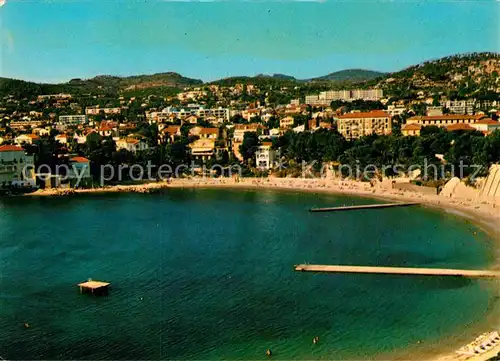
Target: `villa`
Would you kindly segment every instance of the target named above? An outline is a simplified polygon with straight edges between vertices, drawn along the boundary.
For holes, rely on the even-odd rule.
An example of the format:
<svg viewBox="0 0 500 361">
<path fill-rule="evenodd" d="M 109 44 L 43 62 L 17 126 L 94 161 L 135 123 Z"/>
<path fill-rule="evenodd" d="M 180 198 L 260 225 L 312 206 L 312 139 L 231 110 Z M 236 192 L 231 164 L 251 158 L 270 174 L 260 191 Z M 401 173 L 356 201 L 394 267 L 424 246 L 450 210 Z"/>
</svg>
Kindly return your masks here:
<svg viewBox="0 0 500 361">
<path fill-rule="evenodd" d="M 69 181 L 72 186 L 79 181 L 79 186 L 85 185 L 89 182 L 91 178 L 90 167 L 90 161 L 84 157 L 78 156 L 72 158 L 69 160 L 70 164 L 69 174 L 67 176 Z"/>
<path fill-rule="evenodd" d="M 212 139 L 202 138 L 204 139 L 199 139 L 188 145 L 191 151 L 191 154 L 194 159 L 205 161 L 210 159 L 216 154 L 215 145 L 215 141 Z"/>
<path fill-rule="evenodd" d="M 18 145 L 24 144 L 24 143 L 28 144 L 32 144 L 37 143 L 40 139 L 40 137 L 34 134 L 22 134 L 14 139 L 15 143 Z"/>
<path fill-rule="evenodd" d="M 255 154 L 257 168 L 264 170 L 268 170 L 272 168 L 275 162 L 276 158 L 276 151 L 272 149 L 272 142 L 265 142 L 259 146 Z"/>
<path fill-rule="evenodd" d="M 141 139 L 141 140 L 133 138 L 121 138 L 123 139 L 119 139 L 116 143 L 116 146 L 117 150 L 123 149 L 133 153 L 146 150 L 149 148 L 146 142 Z"/>
<path fill-rule="evenodd" d="M 35 187 L 36 182 L 33 171 L 34 169 L 34 157 L 26 154 L 24 148 L 14 145 L 2 145 L 0 148 L 0 188 L 13 187 Z"/>
</svg>

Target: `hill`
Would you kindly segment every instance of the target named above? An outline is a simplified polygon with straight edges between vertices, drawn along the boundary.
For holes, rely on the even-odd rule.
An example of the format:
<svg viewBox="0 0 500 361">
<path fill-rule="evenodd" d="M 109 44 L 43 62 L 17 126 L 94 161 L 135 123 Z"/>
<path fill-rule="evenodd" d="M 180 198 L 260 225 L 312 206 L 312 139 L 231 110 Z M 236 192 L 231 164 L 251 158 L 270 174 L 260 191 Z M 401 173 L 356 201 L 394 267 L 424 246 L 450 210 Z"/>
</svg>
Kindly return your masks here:
<svg viewBox="0 0 500 361">
<path fill-rule="evenodd" d="M 180 89 L 186 87 L 204 84 L 201 80 L 184 77 L 177 73 L 169 72 L 150 75 L 143 75 L 123 77 L 103 75 L 88 79 L 73 79 L 66 83 L 54 84 L 46 84 L 30 82 L 14 79 L 4 78 L 0 78 L 0 96 L 13 95 L 17 98 L 31 97 L 43 94 L 68 93 L 75 94 L 84 94 L 91 93 L 95 94 L 106 93 L 116 94 L 121 92 L 145 90 L 152 88 L 173 89 Z"/>
<path fill-rule="evenodd" d="M 500 92 L 500 54 L 489 52 L 455 55 L 429 61 L 389 74 L 363 69 L 347 69 L 316 78 L 301 80 L 289 75 L 281 74 L 231 77 L 208 83 L 226 86 L 233 86 L 239 83 L 275 88 L 300 86 L 301 91 L 306 92 L 312 89 L 336 89 L 353 87 L 377 87 L 383 89 L 385 94 L 390 97 L 414 99 L 420 96 L 437 96 L 444 94 L 453 99 L 458 99 L 473 96 L 480 99 L 497 99 Z M 6 78 L 0 78 L 0 97 L 11 95 L 22 98 L 45 94 L 63 93 L 82 94 L 117 94 L 121 93 L 146 95 L 153 94 L 173 94 L 183 88 L 203 85 L 202 80 L 189 78 L 173 72 L 123 77 L 103 75 L 88 79 L 73 79 L 67 83 L 55 84 L 41 84 Z"/>
<path fill-rule="evenodd" d="M 90 82 L 94 82 L 104 86 L 111 86 L 121 90 L 132 90 L 159 87 L 170 87 L 181 88 L 191 86 L 200 85 L 204 83 L 201 80 L 188 78 L 174 72 L 168 72 L 166 73 L 158 73 L 150 75 L 141 75 L 125 77 L 107 76 L 109 75 L 102 76 L 98 76 L 88 80 Z"/>
<path fill-rule="evenodd" d="M 315 78 L 310 79 L 307 81 L 323 81 L 346 82 L 357 83 L 366 81 L 385 76 L 386 74 L 381 72 L 361 69 L 348 69 L 340 71 L 334 72 L 327 75 Z"/>
<path fill-rule="evenodd" d="M 434 60 L 427 61 L 387 75 L 381 80 L 368 81 L 365 85 L 370 86 L 377 86 L 383 89 L 387 95 L 404 98 L 413 97 L 419 92 L 429 95 L 443 93 L 452 98 L 465 98 L 473 96 L 477 98 L 490 97 L 496 98 L 495 93 L 500 93 L 500 53 L 483 52 L 481 53 L 472 53 L 450 56 Z"/>
<path fill-rule="evenodd" d="M 225 78 L 214 81 L 209 84 L 224 86 L 233 86 L 237 84 L 251 84 L 264 87 L 274 86 L 277 87 L 286 86 L 297 85 L 298 81 L 294 77 L 283 75 L 276 74 L 271 76 L 272 75 L 265 75 L 261 74 L 252 77 L 246 76 L 238 76 Z"/>
</svg>

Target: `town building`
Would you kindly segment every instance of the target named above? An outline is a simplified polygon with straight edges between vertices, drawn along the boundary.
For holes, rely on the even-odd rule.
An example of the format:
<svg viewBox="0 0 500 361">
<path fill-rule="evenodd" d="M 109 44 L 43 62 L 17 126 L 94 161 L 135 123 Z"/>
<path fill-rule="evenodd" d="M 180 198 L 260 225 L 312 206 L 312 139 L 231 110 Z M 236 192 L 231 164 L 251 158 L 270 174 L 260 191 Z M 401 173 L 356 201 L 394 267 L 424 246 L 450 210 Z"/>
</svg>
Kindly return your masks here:
<svg viewBox="0 0 500 361">
<path fill-rule="evenodd" d="M 481 119 L 487 116 L 483 115 L 449 114 L 444 115 L 428 116 L 415 116 L 407 119 L 406 124 L 418 124 L 422 126 L 429 126 L 446 127 L 453 124 L 471 124 L 475 123 Z"/>
<path fill-rule="evenodd" d="M 199 119 L 201 119 L 196 115 L 191 115 L 185 118 L 185 122 L 191 124 L 197 124 Z"/>
<path fill-rule="evenodd" d="M 149 149 L 148 144 L 144 141 L 139 139 L 131 138 L 122 138 L 117 141 L 116 142 L 116 146 L 117 150 L 123 149 L 133 153 L 135 154 L 139 151 L 143 151 Z"/>
<path fill-rule="evenodd" d="M 46 136 L 50 135 L 50 128 L 34 128 L 33 130 L 32 128 L 32 133 L 39 136 Z"/>
<path fill-rule="evenodd" d="M 198 134 L 199 137 L 201 138 L 212 139 L 216 140 L 218 138 L 219 134 L 219 129 L 217 128 L 201 128 Z"/>
<path fill-rule="evenodd" d="M 195 114 L 202 119 L 206 120 L 208 121 L 207 117 L 208 118 L 214 117 L 217 121 L 219 123 L 221 123 L 228 122 L 230 118 L 230 112 L 228 108 L 224 108 L 220 107 L 218 108 L 213 108 L 209 109 L 201 108 L 197 110 Z"/>
<path fill-rule="evenodd" d="M 251 121 L 253 118 L 258 117 L 261 115 L 261 109 L 255 108 L 251 108 L 253 109 L 247 109 L 242 111 L 241 114 L 242 118 L 248 121 Z"/>
<path fill-rule="evenodd" d="M 395 115 L 400 115 L 407 111 L 407 108 L 403 106 L 389 105 L 388 104 L 387 109 L 383 110 L 390 115 L 392 117 L 397 116 Z"/>
<path fill-rule="evenodd" d="M 62 144 L 67 144 L 70 138 L 69 138 L 67 134 L 60 134 L 56 136 L 55 135 L 55 140 Z"/>
<path fill-rule="evenodd" d="M 172 126 L 165 127 L 161 132 L 163 141 L 169 141 L 174 142 L 176 136 L 181 136 L 180 126 L 176 126 L 170 125 Z"/>
<path fill-rule="evenodd" d="M 59 94 L 38 95 L 37 99 L 39 102 L 50 99 L 63 100 L 68 100 L 72 98 L 72 95 L 70 94 L 59 93 Z"/>
<path fill-rule="evenodd" d="M 68 127 L 75 126 L 88 123 L 88 119 L 87 115 L 60 115 L 56 124 L 56 128 L 59 130 L 64 130 Z"/>
<path fill-rule="evenodd" d="M 401 127 L 401 131 L 404 136 L 420 136 L 422 126 L 418 124 L 406 124 Z"/>
<path fill-rule="evenodd" d="M 40 141 L 40 137 L 34 134 L 24 134 L 17 136 L 14 140 L 14 141 L 17 145 L 28 144 L 35 144 Z"/>
<path fill-rule="evenodd" d="M 291 116 L 286 116 L 288 117 L 281 118 L 280 121 L 280 128 L 286 129 L 287 128 L 292 128 L 294 124 L 294 118 Z"/>
<path fill-rule="evenodd" d="M 471 127 L 486 134 L 489 134 L 497 130 L 500 130 L 500 122 L 492 120 L 491 118 L 483 118 L 472 124 L 470 124 Z"/>
<path fill-rule="evenodd" d="M 276 151 L 272 149 L 272 142 L 265 142 L 258 147 L 255 153 L 256 161 L 256 167 L 262 170 L 267 170 L 272 169 L 275 163 L 276 159 Z"/>
<path fill-rule="evenodd" d="M 122 109 L 120 107 L 102 108 L 101 109 L 99 105 L 95 106 L 91 106 L 86 108 L 85 110 L 85 114 L 88 115 L 97 115 L 101 114 L 101 113 L 106 115 L 121 114 Z"/>
<path fill-rule="evenodd" d="M 446 125 L 446 130 L 451 132 L 452 131 L 473 131 L 477 130 L 470 125 L 471 124 L 462 123 L 459 123 L 455 124 L 451 124 L 447 126 Z"/>
<path fill-rule="evenodd" d="M 429 116 L 439 116 L 443 115 L 443 108 L 440 106 L 428 106 L 426 109 L 426 115 Z"/>
<path fill-rule="evenodd" d="M 193 143 L 189 144 L 189 146 L 193 159 L 205 161 L 211 159 L 216 154 L 215 143 L 213 139 L 202 138 L 194 141 Z"/>
<path fill-rule="evenodd" d="M 20 130 L 18 129 L 36 128 L 42 126 L 44 122 L 40 120 L 20 120 L 16 121 L 11 121 L 9 125 L 11 129 Z"/>
<path fill-rule="evenodd" d="M 244 137 L 245 132 L 253 132 L 265 134 L 268 130 L 268 128 L 260 124 L 256 123 L 251 123 L 249 124 L 236 124 L 234 127 L 233 140 L 236 142 L 242 142 Z"/>
<path fill-rule="evenodd" d="M 106 123 L 102 123 L 99 128 L 98 130 L 98 134 L 103 137 L 105 137 L 112 136 L 115 130 L 114 129 L 111 125 Z"/>
<path fill-rule="evenodd" d="M 70 159 L 69 162 L 70 163 L 69 172 L 67 175 L 67 178 L 71 186 L 75 186 L 78 185 L 79 187 L 84 186 L 89 184 L 91 180 L 90 165 L 90 160 L 84 157 L 78 156 Z"/>
<path fill-rule="evenodd" d="M 311 105 L 324 106 L 328 106 L 331 102 L 336 100 L 345 101 L 349 102 L 355 100 L 360 100 L 375 101 L 379 100 L 383 98 L 383 89 L 377 89 L 373 88 L 371 89 L 364 89 L 342 90 L 334 90 L 324 91 L 317 95 L 306 95 L 305 100 L 305 104 Z"/>
<path fill-rule="evenodd" d="M 441 106 L 448 109 L 451 113 L 458 114 L 473 114 L 473 113 L 475 109 L 475 100 L 473 99 L 469 99 L 467 100 L 454 100 L 442 101 L 440 102 Z"/>
<path fill-rule="evenodd" d="M 21 187 L 35 187 L 36 183 L 34 173 L 34 157 L 26 154 L 24 148 L 14 145 L 2 145 L 0 148 L 0 188 Z"/>
<path fill-rule="evenodd" d="M 371 134 L 386 135 L 391 134 L 392 130 L 392 121 L 389 114 L 380 110 L 375 110 L 368 112 L 359 112 L 344 114 L 335 118 L 337 122 L 338 131 L 347 139 L 354 139 Z"/>
</svg>

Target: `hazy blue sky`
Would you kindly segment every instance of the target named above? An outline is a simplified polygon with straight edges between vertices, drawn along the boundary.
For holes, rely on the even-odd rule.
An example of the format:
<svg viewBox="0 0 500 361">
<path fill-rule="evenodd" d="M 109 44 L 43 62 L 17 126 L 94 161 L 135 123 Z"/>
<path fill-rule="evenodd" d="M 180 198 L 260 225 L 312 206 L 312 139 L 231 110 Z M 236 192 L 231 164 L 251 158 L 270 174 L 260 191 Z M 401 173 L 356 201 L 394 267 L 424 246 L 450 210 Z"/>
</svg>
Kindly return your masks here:
<svg viewBox="0 0 500 361">
<path fill-rule="evenodd" d="M 323 75 L 341 69 L 358 67 L 384 71 L 394 71 L 425 60 L 456 53 L 475 51 L 500 51 L 500 2 L 475 0 L 471 1 L 327 1 L 321 2 L 303 1 L 192 2 L 105 0 L 30 0 L 8 0 L 0 9 L 1 49 L 1 76 L 38 81 L 65 81 L 75 77 L 90 77 L 100 74 L 123 75 L 175 71 L 186 76 L 208 80 L 235 75 L 254 75 L 260 73 L 282 73 L 304 78 Z"/>
</svg>

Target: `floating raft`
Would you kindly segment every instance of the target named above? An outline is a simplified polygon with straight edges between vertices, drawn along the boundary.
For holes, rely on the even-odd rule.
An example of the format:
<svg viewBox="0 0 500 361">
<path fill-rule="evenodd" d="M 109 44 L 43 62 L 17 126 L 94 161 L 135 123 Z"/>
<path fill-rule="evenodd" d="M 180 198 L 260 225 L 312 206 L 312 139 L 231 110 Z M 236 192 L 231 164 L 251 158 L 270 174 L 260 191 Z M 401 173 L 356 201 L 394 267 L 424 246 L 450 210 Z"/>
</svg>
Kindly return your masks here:
<svg viewBox="0 0 500 361">
<path fill-rule="evenodd" d="M 437 276 L 449 276 L 474 278 L 478 277 L 489 278 L 500 278 L 500 271 L 482 270 L 471 270 L 449 269 L 423 268 L 384 267 L 362 266 L 323 265 L 318 265 L 300 264 L 294 266 L 295 271 L 310 272 L 344 273 L 380 274 L 395 275 L 414 275 Z"/>
<path fill-rule="evenodd" d="M 80 289 L 80 293 L 90 293 L 93 295 L 98 295 L 107 294 L 110 285 L 111 284 L 106 282 L 89 280 L 89 281 L 78 284 L 78 285 Z"/>
<path fill-rule="evenodd" d="M 324 212 L 345 211 L 355 210 L 370 209 L 380 209 L 384 208 L 403 207 L 416 206 L 421 204 L 417 202 L 408 202 L 404 203 L 400 202 L 401 203 L 392 203 L 378 204 L 360 205 L 346 206 L 336 207 L 318 208 L 314 208 L 310 209 L 310 212 Z"/>
</svg>

